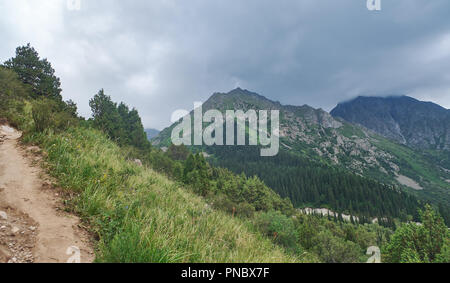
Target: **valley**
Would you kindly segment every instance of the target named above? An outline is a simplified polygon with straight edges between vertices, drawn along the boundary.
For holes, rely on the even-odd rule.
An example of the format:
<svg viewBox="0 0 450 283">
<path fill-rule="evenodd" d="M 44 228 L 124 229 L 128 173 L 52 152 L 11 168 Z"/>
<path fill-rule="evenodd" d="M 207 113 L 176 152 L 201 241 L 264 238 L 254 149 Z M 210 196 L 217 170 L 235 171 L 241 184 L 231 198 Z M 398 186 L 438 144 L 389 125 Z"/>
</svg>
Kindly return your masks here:
<svg viewBox="0 0 450 283">
<path fill-rule="evenodd" d="M 329 187 L 318 195 L 299 202 L 295 201 L 294 191 L 307 189 L 298 182 L 292 182 L 305 168 L 305 163 L 314 168 L 326 167 L 325 171 L 341 170 L 352 176 L 360 176 L 384 184 L 401 188 L 424 202 L 430 201 L 442 207 L 445 212 L 447 221 L 449 221 L 450 188 L 446 180 L 450 178 L 449 169 L 445 168 L 448 158 L 438 162 L 434 161 L 442 156 L 439 150 L 430 150 L 424 151 L 401 144 L 382 136 L 358 124 L 352 124 L 340 118 L 336 118 L 321 109 L 314 109 L 308 106 L 285 106 L 252 92 L 240 88 L 227 93 L 216 93 L 203 104 L 203 112 L 213 108 L 223 112 L 229 109 L 253 110 L 280 110 L 280 155 L 272 159 L 256 158 L 257 153 L 249 147 L 234 148 L 217 146 L 191 148 L 195 151 L 201 151 L 211 155 L 208 159 L 217 166 L 223 166 L 237 173 L 244 173 L 250 176 L 256 175 L 284 197 L 289 197 L 297 205 L 329 205 L 334 209 L 350 211 L 350 203 L 339 205 L 330 200 L 328 190 L 335 190 L 333 195 L 339 199 L 343 186 Z M 153 145 L 169 147 L 170 143 L 170 134 L 175 124 L 159 133 L 152 141 Z M 367 209 L 360 208 L 367 217 L 381 215 L 369 215 Z M 271 174 L 266 174 L 266 166 L 273 168 Z M 311 173 L 301 180 L 310 180 Z M 320 200 L 321 197 L 328 201 Z M 444 149 L 443 153 L 448 154 Z"/>
</svg>

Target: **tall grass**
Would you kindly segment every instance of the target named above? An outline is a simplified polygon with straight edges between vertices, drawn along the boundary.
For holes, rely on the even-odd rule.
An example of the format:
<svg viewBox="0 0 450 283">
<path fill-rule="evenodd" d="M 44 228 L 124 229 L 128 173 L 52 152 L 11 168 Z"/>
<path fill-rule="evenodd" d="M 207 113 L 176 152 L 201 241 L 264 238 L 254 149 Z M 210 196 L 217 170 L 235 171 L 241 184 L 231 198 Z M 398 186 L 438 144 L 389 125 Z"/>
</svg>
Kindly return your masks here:
<svg viewBox="0 0 450 283">
<path fill-rule="evenodd" d="M 51 132 L 29 135 L 25 139 L 39 144 L 46 151 L 49 172 L 58 179 L 60 187 L 75 191 L 78 195 L 74 201 L 74 209 L 89 223 L 92 230 L 99 238 L 96 261 L 101 262 L 291 262 L 299 260 L 286 253 L 253 229 L 249 223 L 210 208 L 201 197 L 196 196 L 151 169 L 139 166 L 126 160 L 119 147 L 109 140 L 99 131 L 77 126 L 57 135 Z"/>
</svg>

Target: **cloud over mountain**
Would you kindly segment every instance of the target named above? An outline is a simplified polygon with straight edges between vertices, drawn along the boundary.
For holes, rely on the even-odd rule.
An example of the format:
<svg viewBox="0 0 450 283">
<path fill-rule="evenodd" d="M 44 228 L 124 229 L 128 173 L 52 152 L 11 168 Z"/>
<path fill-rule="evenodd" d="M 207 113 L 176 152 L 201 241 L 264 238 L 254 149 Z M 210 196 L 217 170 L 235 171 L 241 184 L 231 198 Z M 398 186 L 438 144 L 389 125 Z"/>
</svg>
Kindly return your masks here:
<svg viewBox="0 0 450 283">
<path fill-rule="evenodd" d="M 197 0 L 188 1 L 170 0 L 136 1 L 131 2 L 115 0 L 81 1 L 81 11 L 69 11 L 64 0 L 16 1 L 0 0 L 0 10 L 6 11 L 0 19 L 1 38 L 0 57 L 2 61 L 10 58 L 15 47 L 30 42 L 41 54 L 52 62 L 61 78 L 64 98 L 71 98 L 79 104 L 80 112 L 87 117 L 90 112 L 87 102 L 101 87 L 116 100 L 122 100 L 138 108 L 146 127 L 162 128 L 170 124 L 171 113 L 178 108 L 192 109 L 193 101 L 204 101 L 215 91 L 227 91 L 238 86 L 255 91 L 286 104 L 307 104 L 329 110 L 339 102 L 358 95 L 406 94 L 422 100 L 430 100 L 450 108 L 450 22 L 448 15 L 450 4 L 447 0 L 424 1 L 414 0 L 383 1 L 382 11 L 372 12 L 367 10 L 365 1 L 321 1 L 217 0 L 213 1 Z"/>
</svg>

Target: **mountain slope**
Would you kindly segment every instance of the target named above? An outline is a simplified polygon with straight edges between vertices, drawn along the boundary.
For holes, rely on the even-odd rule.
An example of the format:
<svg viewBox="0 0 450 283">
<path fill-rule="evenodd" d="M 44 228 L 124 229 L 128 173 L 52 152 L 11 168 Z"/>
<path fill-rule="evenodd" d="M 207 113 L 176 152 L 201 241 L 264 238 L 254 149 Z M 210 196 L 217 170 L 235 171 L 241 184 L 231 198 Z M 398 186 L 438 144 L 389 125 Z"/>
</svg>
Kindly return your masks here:
<svg viewBox="0 0 450 283">
<path fill-rule="evenodd" d="M 260 234 L 252 231 L 244 220 L 236 219 L 222 212 L 211 209 L 203 199 L 191 193 L 161 174 L 126 160 L 120 148 L 98 131 L 79 127 L 58 134 L 33 136 L 33 141 L 39 143 L 48 154 L 47 160 L 52 173 L 63 186 L 79 194 L 75 201 L 77 211 L 93 225 L 92 229 L 100 239 L 97 261 L 104 262 L 290 262 L 298 260 L 285 254 Z"/>
<path fill-rule="evenodd" d="M 18 96 L 17 88 L 10 88 L 9 85 L 21 86 L 20 82 L 0 67 L 0 124 L 4 121 L 3 116 L 25 134 L 21 139 L 25 144 L 30 143 L 41 148 L 46 170 L 62 190 L 65 210 L 76 212 L 96 240 L 96 262 L 211 262 L 293 262 L 301 260 L 295 256 L 286 253 L 283 248 L 275 245 L 272 240 L 256 230 L 250 219 L 242 219 L 216 209 L 202 197 L 194 193 L 184 184 L 172 181 L 163 174 L 130 160 L 130 151 L 143 152 L 135 148 L 121 147 L 103 131 L 94 129 L 88 120 L 78 124 L 71 124 L 68 117 L 43 106 L 52 104 L 52 100 L 41 98 L 37 101 L 25 90 L 22 96 Z M 10 179 L 17 176 L 9 173 L 6 187 L 0 198 L 0 209 L 9 212 L 3 205 L 11 200 L 11 196 L 2 198 L 8 191 L 20 187 L 20 183 Z M 55 117 L 63 119 L 63 124 L 72 126 L 54 129 Z M 35 113 L 42 113 L 42 117 L 51 117 L 44 126 Z M 23 204 L 32 207 L 21 194 L 15 204 Z M 54 221 L 35 229 L 38 234 L 40 228 L 45 229 L 58 223 Z M 155 150 L 144 148 L 147 156 L 156 155 Z M 27 196 L 36 205 L 43 200 Z M 3 257 L 2 240 L 0 236 L 0 261 Z M 64 250 L 56 251 L 64 253 L 68 247 L 63 241 Z M 59 233 L 51 234 L 56 237 L 66 230 L 60 229 Z M 36 129 L 36 125 L 46 127 L 40 131 Z M 13 238 L 16 240 L 23 239 L 23 234 Z M 52 201 L 56 201 L 53 191 L 50 196 Z M 9 219 L 15 220 L 14 212 Z M 46 210 L 40 210 L 41 213 L 48 214 Z M 25 223 L 14 223 L 21 227 Z M 75 241 L 71 245 L 82 245 Z M 35 188 L 27 184 L 26 188 Z M 0 222 L 4 222 L 2 214 Z M 2 144 L 7 147 L 12 144 Z M 58 216 L 64 215 L 58 212 Z"/>
<path fill-rule="evenodd" d="M 338 105 L 331 113 L 334 117 L 340 117 L 351 123 L 358 124 L 370 129 L 383 136 L 409 146 L 421 149 L 450 149 L 450 110 L 444 108 L 436 104 L 429 102 L 424 102 L 405 96 L 399 96 L 395 97 L 360 97 Z"/>
<path fill-rule="evenodd" d="M 150 140 L 158 135 L 160 131 L 155 129 L 145 129 L 145 132 L 147 136 L 147 139 Z"/>
<path fill-rule="evenodd" d="M 51 262 L 64 263 L 68 261 L 71 256 L 66 254 L 67 249 L 75 244 L 80 252 L 80 262 L 90 262 L 94 260 L 92 244 L 87 233 L 83 229 L 79 218 L 75 215 L 61 212 L 61 204 L 64 200 L 60 190 L 54 186 L 47 175 L 39 168 L 31 165 L 40 161 L 39 148 L 34 147 L 23 147 L 19 143 L 22 134 L 14 129 L 4 125 L 0 122 L 0 209 L 6 217 L 0 217 L 0 263 L 12 262 L 19 263 L 33 262 L 38 263 L 46 263 Z"/>
<path fill-rule="evenodd" d="M 310 172 L 316 172 L 320 166 L 327 166 L 326 173 L 330 170 L 343 170 L 354 177 L 358 175 L 375 179 L 383 183 L 402 186 L 424 199 L 437 201 L 442 200 L 448 205 L 450 201 L 447 181 L 450 177 L 447 164 L 435 162 L 437 156 L 427 155 L 393 142 L 362 127 L 353 125 L 341 119 L 333 117 L 325 111 L 307 106 L 285 106 L 252 92 L 240 89 L 236 89 L 228 93 L 216 93 L 207 101 L 203 105 L 203 112 L 212 109 L 218 109 L 223 112 L 227 110 L 247 110 L 251 109 L 260 110 L 280 110 L 280 155 L 285 156 L 280 162 L 284 163 L 292 158 L 297 165 L 288 170 L 277 170 L 285 166 L 280 163 L 274 163 L 270 158 L 259 160 L 250 167 L 252 156 L 245 155 L 252 150 L 256 159 L 258 152 L 249 148 L 218 146 L 193 149 L 204 151 L 211 155 L 210 159 L 217 165 L 226 167 L 234 171 L 238 168 L 248 174 L 256 174 L 278 192 L 285 192 L 282 196 L 290 196 L 291 200 L 295 198 L 295 192 L 305 186 L 307 191 L 312 187 L 317 186 L 322 188 L 321 196 L 312 196 L 308 199 L 317 199 L 318 203 L 327 204 L 333 206 L 330 195 L 335 193 L 327 192 L 326 188 L 337 189 L 338 194 L 344 194 L 339 192 L 339 188 L 350 187 L 340 176 L 346 174 L 342 173 L 333 175 L 335 179 L 340 180 L 341 185 L 324 185 L 319 177 L 319 185 L 313 185 L 307 175 L 302 180 L 292 181 L 308 168 L 316 168 Z M 170 142 L 170 134 L 176 123 L 163 131 L 153 140 L 153 144 L 159 146 L 168 146 Z M 347 200 L 343 200 L 344 204 L 333 204 L 340 209 L 349 209 L 361 205 L 349 202 L 350 197 L 346 196 Z M 418 191 L 414 190 L 416 182 L 422 190 Z M 241 160 L 241 164 L 229 161 L 233 159 Z M 264 167 L 274 168 L 272 171 L 264 171 Z M 413 183 L 404 182 L 411 179 Z M 358 185 L 361 190 L 365 186 Z M 360 184 L 361 180 L 357 180 L 356 183 Z"/>
</svg>

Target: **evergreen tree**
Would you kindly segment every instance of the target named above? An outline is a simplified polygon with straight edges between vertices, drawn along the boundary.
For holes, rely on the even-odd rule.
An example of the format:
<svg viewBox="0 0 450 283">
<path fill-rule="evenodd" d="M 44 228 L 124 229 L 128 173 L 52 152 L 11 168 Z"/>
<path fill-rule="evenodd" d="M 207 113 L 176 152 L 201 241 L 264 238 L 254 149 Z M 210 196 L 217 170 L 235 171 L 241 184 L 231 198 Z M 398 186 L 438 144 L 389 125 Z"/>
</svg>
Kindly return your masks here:
<svg viewBox="0 0 450 283">
<path fill-rule="evenodd" d="M 211 161 L 213 165 L 227 168 L 238 174 L 245 173 L 250 176 L 256 175 L 283 198 L 289 198 L 295 207 L 308 206 L 320 207 L 325 206 L 335 211 L 357 216 L 365 216 L 368 223 L 374 216 L 392 217 L 405 221 L 409 214 L 414 219 L 418 219 L 417 211 L 419 207 L 417 199 L 409 194 L 401 192 L 398 188 L 380 183 L 371 179 L 356 175 L 339 168 L 334 168 L 324 164 L 281 151 L 277 156 L 268 158 L 259 156 L 258 148 L 245 146 L 232 148 L 219 146 L 207 148 L 209 152 L 215 156 Z"/>
<path fill-rule="evenodd" d="M 15 71 L 23 82 L 31 87 L 35 95 L 51 98 L 58 101 L 62 101 L 61 92 L 61 86 L 60 79 L 55 76 L 55 71 L 47 59 L 40 59 L 38 52 L 28 43 L 26 46 L 21 46 L 16 49 L 16 56 L 10 59 L 4 63 L 4 66 Z"/>
<path fill-rule="evenodd" d="M 96 127 L 100 129 L 104 132 L 111 138 L 121 142 L 119 139 L 122 136 L 120 132 L 122 122 L 121 117 L 118 112 L 116 103 L 112 102 L 111 97 L 105 94 L 102 88 L 89 102 L 92 112 L 93 122 Z"/>
<path fill-rule="evenodd" d="M 408 263 L 419 262 L 430 263 L 439 261 L 446 257 L 450 236 L 447 228 L 441 216 L 430 206 L 426 205 L 425 209 L 420 212 L 421 224 L 412 223 L 404 224 L 397 229 L 385 251 L 386 260 L 389 262 L 400 263 Z"/>
<path fill-rule="evenodd" d="M 147 139 L 141 119 L 136 109 L 129 110 L 128 106 L 123 103 L 117 104 L 112 101 L 111 97 L 105 94 L 102 88 L 89 102 L 92 112 L 94 126 L 95 126 L 105 132 L 110 138 L 115 140 L 121 145 L 126 145 L 133 146 L 139 149 L 147 149 L 151 146 Z"/>
</svg>

